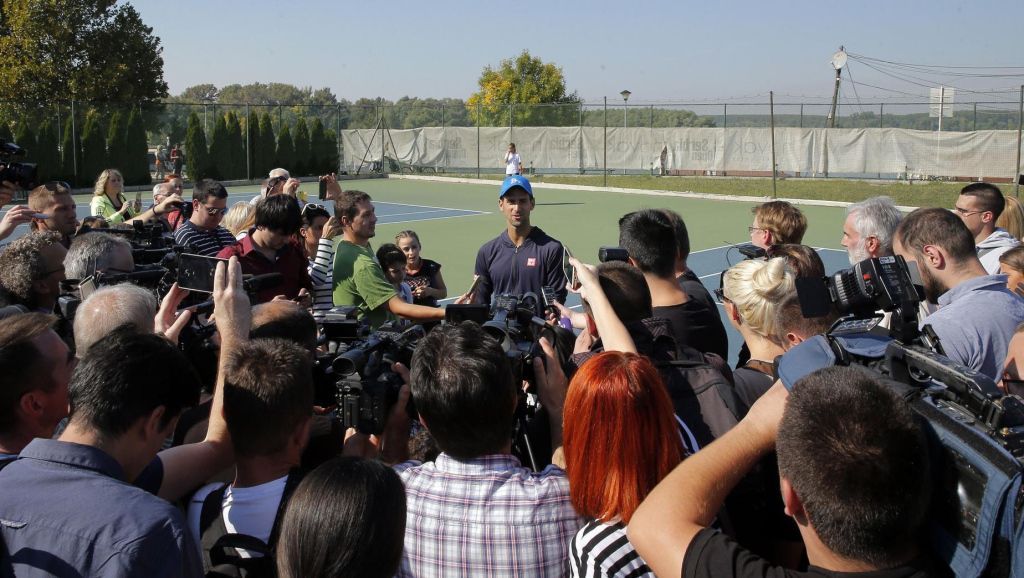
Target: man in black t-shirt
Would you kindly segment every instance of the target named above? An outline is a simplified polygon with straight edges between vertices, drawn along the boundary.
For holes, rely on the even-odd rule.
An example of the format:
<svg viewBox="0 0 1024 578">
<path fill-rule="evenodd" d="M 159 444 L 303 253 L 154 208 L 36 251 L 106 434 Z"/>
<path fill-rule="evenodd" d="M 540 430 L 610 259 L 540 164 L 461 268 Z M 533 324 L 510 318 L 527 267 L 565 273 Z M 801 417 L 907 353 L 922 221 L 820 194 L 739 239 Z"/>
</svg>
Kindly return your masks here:
<svg viewBox="0 0 1024 578">
<path fill-rule="evenodd" d="M 918 548 L 918 540 L 930 500 L 930 471 L 926 439 L 909 406 L 890 389 L 864 373 L 849 367 L 830 367 L 811 374 L 797 382 L 789 394 L 780 382 L 760 398 L 737 426 L 711 445 L 686 459 L 649 494 L 631 519 L 628 529 L 629 540 L 658 576 L 710 577 L 819 576 L 918 578 L 950 575 Z M 786 513 L 797 522 L 811 567 L 804 573 L 771 565 L 710 526 L 729 491 L 773 447 L 777 449 L 781 482 L 780 487 Z"/>
<path fill-rule="evenodd" d="M 671 323 L 677 344 L 691 347 L 703 353 L 714 353 L 726 360 L 728 353 L 728 342 L 726 333 L 716 307 L 708 305 L 688 295 L 677 281 L 675 275 L 676 262 L 678 254 L 675 227 L 672 219 L 663 210 L 642 210 L 624 215 L 619 222 L 619 244 L 627 251 L 630 263 L 637 267 L 643 274 L 651 293 L 653 317 L 668 319 Z"/>
</svg>

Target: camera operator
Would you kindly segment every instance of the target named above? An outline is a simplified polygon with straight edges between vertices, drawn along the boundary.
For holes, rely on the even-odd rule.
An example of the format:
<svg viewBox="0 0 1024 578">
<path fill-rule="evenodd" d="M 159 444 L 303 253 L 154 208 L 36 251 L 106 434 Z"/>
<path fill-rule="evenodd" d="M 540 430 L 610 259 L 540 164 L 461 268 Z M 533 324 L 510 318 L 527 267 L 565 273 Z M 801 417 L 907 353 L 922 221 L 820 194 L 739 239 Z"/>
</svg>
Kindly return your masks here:
<svg viewBox="0 0 1024 578">
<path fill-rule="evenodd" d="M 564 249 L 561 243 L 548 235 L 538 227 L 532 226 L 530 216 L 536 205 L 531 185 L 525 177 L 512 175 L 506 178 L 500 188 L 498 206 L 507 221 L 507 227 L 498 237 L 486 243 L 478 251 L 474 273 L 482 279 L 473 297 L 475 303 L 490 304 L 493 296 L 505 294 L 523 295 L 530 292 L 540 296 L 544 287 L 556 289 L 556 301 L 563 302 L 567 294 L 562 264 Z"/>
<path fill-rule="evenodd" d="M 754 207 L 751 212 L 755 215 L 752 224 L 749 228 L 751 242 L 756 246 L 769 251 L 773 246 L 783 244 L 801 244 L 807 228 L 807 219 L 798 208 L 785 201 L 771 201 Z"/>
<path fill-rule="evenodd" d="M 231 463 L 233 451 L 222 413 L 222 386 L 216 387 L 209 431 L 204 441 L 157 452 L 169 435 L 182 409 L 198 399 L 199 381 L 185 356 L 163 338 L 122 328 L 91 347 L 76 370 L 70 385 L 71 421 L 59 440 L 35 439 L 24 448 L 17 461 L 6 468 L 0 478 L 0 513 L 7 522 L 0 529 L 8 555 L 1 563 L 4 574 L 147 575 L 201 575 L 201 565 L 180 511 L 168 504 Z M 234 259 L 226 266 L 219 264 L 214 277 L 214 299 L 218 330 L 225 350 L 233 350 L 245 340 L 249 324 L 249 303 L 243 288 L 240 268 Z"/>
<path fill-rule="evenodd" d="M 0 253 L 0 287 L 3 291 L 0 297 L 1 305 L 19 305 L 30 311 L 53 313 L 60 291 L 60 282 L 65 279 L 65 270 L 63 262 L 67 251 L 61 243 L 62 239 L 61 235 L 54 231 L 45 231 L 24 236 L 9 244 L 4 251 Z"/>
<path fill-rule="evenodd" d="M 280 194 L 288 194 L 294 197 L 297 190 L 301 183 L 298 179 L 292 179 L 288 170 L 281 168 L 276 168 L 269 171 L 267 179 L 261 189 L 260 194 L 251 199 L 249 203 L 254 208 L 262 200 Z"/>
<path fill-rule="evenodd" d="M 256 538 L 272 550 L 277 542 L 273 530 L 279 523 L 278 518 L 301 477 L 298 471 L 303 451 L 309 438 L 313 403 L 312 360 L 307 349 L 281 339 L 255 339 L 223 354 L 227 356 L 224 380 L 224 417 L 234 445 L 237 461 L 232 484 L 209 484 L 195 493 L 188 509 L 188 521 L 195 543 L 202 553 L 204 569 L 211 570 L 211 549 L 218 538 L 228 533 L 242 534 Z M 263 557 L 264 552 L 241 550 L 242 557 Z M 265 562 L 272 567 L 273 561 L 269 556 Z"/>
<path fill-rule="evenodd" d="M 820 370 L 798 381 L 788 394 L 780 382 L 762 396 L 739 425 L 704 450 L 688 457 L 650 493 L 631 519 L 627 532 L 631 542 L 658 576 L 712 577 L 743 576 L 877 576 L 919 578 L 949 574 L 918 545 L 930 501 L 931 487 L 928 446 L 923 432 L 908 404 L 887 387 L 857 369 L 837 367 Z M 777 448 L 784 511 L 797 522 L 811 567 L 807 573 L 777 568 L 709 526 L 728 492 L 771 449 Z"/>
<path fill-rule="evenodd" d="M 192 214 L 189 220 L 180 226 L 174 233 L 175 242 L 179 245 L 191 246 L 198 255 L 215 256 L 219 251 L 236 243 L 236 239 L 230 231 L 219 225 L 227 211 L 227 201 L 228 193 L 222 184 L 211 179 L 202 179 L 194 185 L 192 201 Z"/>
<path fill-rule="evenodd" d="M 903 215 L 888 196 L 877 196 L 847 206 L 844 224 L 841 245 L 847 249 L 851 266 L 866 259 L 892 255 L 893 237 Z"/>
<path fill-rule="evenodd" d="M 272 273 L 282 273 L 281 283 L 260 290 L 256 295 L 256 303 L 268 302 L 279 295 L 291 300 L 298 300 L 304 306 L 310 306 L 312 284 L 307 271 L 308 264 L 302 251 L 293 239 L 297 235 L 302 223 L 300 210 L 296 199 L 287 195 L 277 195 L 257 204 L 255 210 L 255 227 L 238 243 L 220 250 L 216 257 L 225 259 L 236 256 L 241 264 L 243 273 L 257 275 Z"/>
<path fill-rule="evenodd" d="M 75 238 L 64 259 L 65 271 L 67 278 L 81 281 L 100 272 L 117 273 L 131 273 L 135 267 L 131 243 L 122 237 L 112 234 L 92 231 Z"/>
<path fill-rule="evenodd" d="M 415 305 L 404 302 L 386 278 L 369 245 L 369 240 L 375 236 L 376 216 L 371 197 L 362 191 L 342 191 L 336 182 L 328 184 L 334 200 L 334 214 L 342 229 L 342 237 L 336 243 L 333 264 L 333 296 L 335 305 L 353 305 L 359 307 L 361 319 L 368 316 L 371 327 L 375 328 L 389 320 L 389 315 L 395 315 L 415 321 L 425 321 L 440 320 L 444 318 L 444 309 Z"/>
<path fill-rule="evenodd" d="M 961 191 L 954 205 L 954 213 L 961 218 L 974 238 L 978 256 L 985 270 L 990 274 L 998 274 L 1000 269 L 999 257 L 1008 250 L 1019 245 L 1020 241 L 1005 230 L 996 226 L 996 221 L 1005 209 L 1005 200 L 999 188 L 993 184 L 979 182 L 966 185 Z"/>
<path fill-rule="evenodd" d="M 76 206 L 69 186 L 62 182 L 50 182 L 33 189 L 28 195 L 28 206 L 35 214 L 48 215 L 46 219 L 33 218 L 30 227 L 32 231 L 55 231 L 61 235 L 61 243 L 65 248 L 69 248 L 78 225 L 76 213 Z"/>
<path fill-rule="evenodd" d="M 998 380 L 1008 346 L 1017 325 L 1024 320 L 1024 300 L 1007 289 L 1005 276 L 988 275 L 978 258 L 971 233 L 960 218 L 944 208 L 917 209 L 905 217 L 896 230 L 894 249 L 896 254 L 916 263 L 923 283 L 926 301 L 938 304 L 938 310 L 921 320 L 921 326 L 930 325 L 937 335 L 945 355 L 956 362 L 978 371 L 994 380 Z"/>
<path fill-rule="evenodd" d="M 676 343 L 693 348 L 703 353 L 713 353 L 725 360 L 728 356 L 728 339 L 717 308 L 713 310 L 693 299 L 682 289 L 675 275 L 678 252 L 674 224 L 662 211 L 646 209 L 624 215 L 619 221 L 619 244 L 629 254 L 629 261 L 643 273 L 651 294 L 653 316 L 670 320 Z"/>
<path fill-rule="evenodd" d="M 35 438 L 51 438 L 58 424 L 68 414 L 68 387 L 75 360 L 68 347 L 54 330 L 56 317 L 41 313 L 20 313 L 4 319 L 0 326 L 0 373 L 3 377 L 3 385 L 0 389 L 0 468 L 6 466 Z"/>
<path fill-rule="evenodd" d="M 81 358 L 91 346 L 116 328 L 127 325 L 133 327 L 141 334 L 154 333 L 164 336 L 173 343 L 177 343 L 181 332 L 191 319 L 191 312 L 187 310 L 176 316 L 176 309 L 189 292 L 178 288 L 174 283 L 159 307 L 152 291 L 129 283 L 102 287 L 87 297 L 77 308 L 74 321 L 74 332 L 76 355 Z"/>
</svg>

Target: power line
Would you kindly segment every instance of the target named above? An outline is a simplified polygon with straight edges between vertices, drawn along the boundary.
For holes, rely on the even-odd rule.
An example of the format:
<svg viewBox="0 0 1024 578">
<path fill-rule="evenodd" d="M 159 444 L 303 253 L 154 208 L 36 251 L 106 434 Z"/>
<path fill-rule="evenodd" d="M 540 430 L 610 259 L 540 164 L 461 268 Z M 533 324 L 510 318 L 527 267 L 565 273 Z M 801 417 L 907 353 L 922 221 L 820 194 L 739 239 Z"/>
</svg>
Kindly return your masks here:
<svg viewBox="0 0 1024 578">
<path fill-rule="evenodd" d="M 932 65 L 922 64 L 904 63 L 875 58 L 850 52 L 847 52 L 848 56 L 860 59 L 869 60 L 883 63 L 896 65 L 929 68 L 969 69 L 1003 69 L 1024 70 L 1024 66 L 965 66 L 943 65 Z"/>
</svg>

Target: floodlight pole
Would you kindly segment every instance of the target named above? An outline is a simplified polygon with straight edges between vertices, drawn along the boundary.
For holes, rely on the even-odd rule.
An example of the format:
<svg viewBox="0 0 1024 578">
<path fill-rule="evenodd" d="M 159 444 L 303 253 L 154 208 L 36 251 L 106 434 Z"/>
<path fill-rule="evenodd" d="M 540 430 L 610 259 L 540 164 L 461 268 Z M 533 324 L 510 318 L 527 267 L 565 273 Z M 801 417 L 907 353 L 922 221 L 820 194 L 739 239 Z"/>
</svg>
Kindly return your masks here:
<svg viewBox="0 0 1024 578">
<path fill-rule="evenodd" d="M 603 186 L 607 187 L 607 133 L 608 129 L 607 114 L 607 98 L 605 95 L 604 100 L 604 149 L 603 156 L 604 154 L 603 164 Z"/>
<path fill-rule="evenodd" d="M 628 99 L 632 93 L 628 90 L 624 90 L 620 92 L 620 94 L 624 101 L 623 124 L 623 129 L 627 128 L 627 115 Z"/>
<path fill-rule="evenodd" d="M 1019 198 L 1021 175 L 1020 169 L 1022 149 L 1022 129 L 1024 129 L 1024 85 L 1020 86 L 1020 99 L 1018 120 L 1017 143 L 1017 148 L 1016 163 L 1014 168 L 1015 196 Z"/>
<path fill-rule="evenodd" d="M 252 146 L 250 121 L 250 105 L 247 101 L 245 109 L 246 123 L 246 160 L 247 170 L 246 177 L 248 181 L 252 179 L 251 161 L 252 153 Z"/>
<path fill-rule="evenodd" d="M 775 142 L 774 102 L 773 101 L 773 91 L 769 91 L 770 103 L 771 143 L 772 180 L 773 199 L 777 198 L 776 177 L 777 172 Z"/>
</svg>

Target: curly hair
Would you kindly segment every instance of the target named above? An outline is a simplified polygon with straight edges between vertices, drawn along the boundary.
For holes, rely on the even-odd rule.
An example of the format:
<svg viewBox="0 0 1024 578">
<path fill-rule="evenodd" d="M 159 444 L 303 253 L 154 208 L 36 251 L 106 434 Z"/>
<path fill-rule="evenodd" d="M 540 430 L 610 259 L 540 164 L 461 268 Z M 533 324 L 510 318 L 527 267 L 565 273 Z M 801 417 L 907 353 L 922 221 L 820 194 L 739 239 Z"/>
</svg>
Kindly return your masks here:
<svg viewBox="0 0 1024 578">
<path fill-rule="evenodd" d="M 119 170 L 111 168 L 112 169 L 106 169 L 100 173 L 96 181 L 93 196 L 101 196 L 105 194 L 106 185 L 110 177 L 114 174 L 122 177 L 122 184 L 123 182 L 123 177 Z"/>
<path fill-rule="evenodd" d="M 0 255 L 0 285 L 13 296 L 25 302 L 31 299 L 33 282 L 42 278 L 46 272 L 46 263 L 41 251 L 45 247 L 60 243 L 62 238 L 59 232 L 53 231 L 31 233 L 22 237 L 11 243 Z"/>
</svg>

